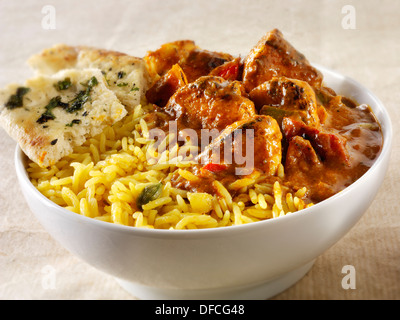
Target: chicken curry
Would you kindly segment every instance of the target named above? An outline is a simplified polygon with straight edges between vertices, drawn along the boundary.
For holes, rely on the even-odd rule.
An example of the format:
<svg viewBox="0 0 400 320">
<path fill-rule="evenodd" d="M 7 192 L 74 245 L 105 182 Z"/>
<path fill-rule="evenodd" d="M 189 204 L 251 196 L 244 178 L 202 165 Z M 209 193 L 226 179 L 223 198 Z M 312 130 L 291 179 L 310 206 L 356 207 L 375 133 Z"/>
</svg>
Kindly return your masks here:
<svg viewBox="0 0 400 320">
<path fill-rule="evenodd" d="M 246 143 L 252 145 L 252 170 L 245 174 L 260 172 L 265 175 L 267 181 L 278 181 L 289 189 L 296 190 L 307 187 L 307 201 L 317 203 L 339 192 L 362 176 L 370 167 L 380 152 L 383 140 L 380 126 L 369 106 L 362 104 L 340 95 L 324 85 L 322 73 L 310 64 L 306 58 L 285 40 L 281 32 L 275 29 L 265 35 L 245 58 L 238 58 L 226 53 L 214 52 L 201 49 L 192 41 L 178 41 L 162 45 L 159 49 L 146 53 L 145 62 L 154 79 L 145 96 L 164 116 L 158 120 L 158 125 L 166 131 L 168 121 L 175 121 L 179 131 L 189 128 L 201 135 L 202 130 L 215 130 L 219 133 L 197 157 L 198 162 L 190 168 L 192 173 L 198 177 L 197 182 L 184 180 L 177 175 L 172 181 L 177 187 L 194 192 L 215 193 L 212 181 L 217 180 L 223 183 L 229 183 L 239 178 L 237 170 L 244 164 L 231 155 L 246 149 Z M 217 149 L 222 152 L 217 160 L 212 151 Z M 278 174 L 280 165 L 284 168 L 284 176 Z M 244 134 L 244 129 L 252 131 L 251 135 Z M 228 139 L 233 136 L 242 136 L 242 139 Z"/>
</svg>

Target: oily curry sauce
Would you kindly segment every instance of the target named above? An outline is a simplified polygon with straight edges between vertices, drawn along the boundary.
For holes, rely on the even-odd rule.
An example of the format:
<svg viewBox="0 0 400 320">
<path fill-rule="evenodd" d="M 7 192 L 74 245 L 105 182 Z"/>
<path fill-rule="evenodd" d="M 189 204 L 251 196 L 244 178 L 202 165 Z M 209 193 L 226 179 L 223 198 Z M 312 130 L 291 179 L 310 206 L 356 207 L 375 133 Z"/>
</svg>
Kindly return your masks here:
<svg viewBox="0 0 400 320">
<path fill-rule="evenodd" d="M 188 128 L 194 130 L 199 138 L 204 130 L 218 130 L 219 134 L 206 146 L 196 158 L 197 162 L 189 169 L 197 179 L 190 180 L 182 178 L 178 173 L 173 176 L 172 182 L 176 187 L 195 192 L 217 193 L 213 182 L 218 181 L 225 185 L 244 178 L 263 177 L 264 181 L 273 183 L 277 180 L 291 192 L 307 187 L 306 201 L 316 203 L 328 198 L 344 189 L 362 176 L 371 166 L 381 151 L 383 138 L 380 126 L 369 106 L 336 94 L 332 89 L 324 86 L 322 73 L 313 67 L 306 58 L 287 42 L 280 31 L 275 29 L 265 35 L 243 60 L 228 54 L 203 50 L 190 41 L 179 41 L 165 44 L 157 50 L 147 54 L 145 58 L 148 68 L 153 77 L 153 83 L 146 95 L 148 102 L 153 103 L 162 115 L 162 120 L 157 119 L 159 126 L 166 130 L 168 121 L 175 121 L 179 132 Z M 253 147 L 251 171 L 239 159 L 250 143 Z M 219 159 L 215 159 L 215 149 L 221 152 Z M 252 135 L 248 136 L 244 129 L 251 129 Z M 238 169 L 243 169 L 242 173 L 238 175 Z M 284 175 L 279 173 L 283 166 Z"/>
</svg>

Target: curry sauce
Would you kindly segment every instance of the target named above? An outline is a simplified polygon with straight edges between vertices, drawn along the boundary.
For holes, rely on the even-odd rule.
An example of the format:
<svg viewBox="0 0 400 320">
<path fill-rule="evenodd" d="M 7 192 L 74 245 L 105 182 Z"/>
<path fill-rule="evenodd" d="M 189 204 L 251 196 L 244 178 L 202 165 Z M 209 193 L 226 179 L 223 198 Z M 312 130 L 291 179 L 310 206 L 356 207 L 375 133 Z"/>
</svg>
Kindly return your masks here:
<svg viewBox="0 0 400 320">
<path fill-rule="evenodd" d="M 190 170 L 197 177 L 196 181 L 188 181 L 177 175 L 171 180 L 174 186 L 191 191 L 215 193 L 212 181 L 217 180 L 225 185 L 242 177 L 263 176 L 267 182 L 278 181 L 284 186 L 293 191 L 307 187 L 307 201 L 316 203 L 328 198 L 344 189 L 362 176 L 371 166 L 381 151 L 383 138 L 380 126 L 369 106 L 339 95 L 324 85 L 322 73 L 311 65 L 306 58 L 286 41 L 280 31 L 275 29 L 265 35 L 244 58 L 233 57 L 229 54 L 203 50 L 195 45 L 193 41 L 178 41 L 165 44 L 155 51 L 148 53 L 145 58 L 148 68 L 153 76 L 153 83 L 146 95 L 148 102 L 153 103 L 163 114 L 164 130 L 168 121 L 175 121 L 180 132 L 191 128 L 196 134 L 200 146 L 202 132 L 215 130 L 216 134 L 196 158 L 197 162 Z M 252 164 L 249 169 L 242 160 L 244 152 L 251 144 L 252 154 L 247 154 Z M 284 175 L 279 174 L 280 167 L 284 169 Z M 220 157 L 214 157 L 217 149 Z"/>
</svg>

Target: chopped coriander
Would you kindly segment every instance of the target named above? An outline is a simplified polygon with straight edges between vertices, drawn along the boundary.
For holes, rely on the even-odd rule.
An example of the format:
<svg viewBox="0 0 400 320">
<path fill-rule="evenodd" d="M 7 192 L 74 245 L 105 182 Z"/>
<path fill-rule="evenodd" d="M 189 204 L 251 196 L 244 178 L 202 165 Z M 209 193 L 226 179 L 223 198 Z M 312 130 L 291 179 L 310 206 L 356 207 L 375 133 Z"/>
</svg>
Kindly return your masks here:
<svg viewBox="0 0 400 320">
<path fill-rule="evenodd" d="M 23 106 L 23 96 L 27 94 L 30 90 L 29 88 L 25 87 L 18 87 L 15 94 L 11 95 L 9 99 L 5 105 L 6 108 L 10 110 Z"/>
<path fill-rule="evenodd" d="M 65 90 L 71 87 L 72 85 L 71 81 L 69 77 L 68 77 L 63 80 L 64 81 L 59 81 L 53 86 L 59 91 Z"/>
<path fill-rule="evenodd" d="M 70 101 L 71 105 L 66 109 L 67 112 L 72 113 L 76 111 L 81 109 L 86 102 L 88 101 L 89 97 L 89 96 L 86 89 L 85 91 L 80 91 L 73 100 Z"/>
<path fill-rule="evenodd" d="M 108 86 L 110 86 L 109 80 L 108 80 L 106 76 L 106 72 L 102 70 L 101 73 L 103 74 L 104 78 L 107 83 Z"/>
<path fill-rule="evenodd" d="M 123 87 L 128 86 L 128 83 L 124 82 L 120 83 L 118 83 L 117 86 L 119 87 Z"/>
<path fill-rule="evenodd" d="M 76 97 L 67 103 L 62 102 L 60 96 L 56 96 L 49 101 L 48 105 L 45 106 L 46 111 L 42 114 L 36 122 L 42 124 L 49 120 L 53 120 L 56 118 L 52 111 L 55 107 L 62 107 L 66 112 L 71 113 L 77 113 L 90 98 L 90 94 L 94 86 L 98 84 L 97 78 L 93 76 L 93 77 L 89 79 L 87 83 L 82 84 L 88 88 L 77 93 Z M 74 124 L 79 124 L 81 120 L 75 119 L 70 123 L 65 126 L 71 126 Z M 61 87 L 65 88 L 65 82 Z M 83 115 L 87 115 L 86 110 Z"/>
<path fill-rule="evenodd" d="M 83 90 L 79 92 L 78 93 L 74 99 L 70 101 L 70 105 L 66 110 L 67 112 L 72 113 L 82 109 L 83 105 L 90 99 L 90 94 L 94 86 L 95 86 L 99 83 L 98 82 L 97 78 L 93 76 L 86 84 L 83 85 L 87 86 L 86 90 Z"/>
<path fill-rule="evenodd" d="M 57 107 L 61 107 L 64 109 L 68 107 L 68 104 L 66 103 L 61 102 L 61 97 L 59 96 L 55 96 L 57 97 L 52 98 L 49 102 L 45 107 L 46 111 L 38 118 L 36 122 L 40 124 L 42 124 L 48 121 L 49 120 L 53 120 L 55 119 L 55 115 L 52 112 L 53 109 Z"/>
<path fill-rule="evenodd" d="M 139 91 L 139 88 L 134 85 L 133 85 L 132 89 L 129 91 Z"/>
<path fill-rule="evenodd" d="M 90 89 L 98 84 L 98 81 L 96 77 L 94 76 L 88 81 L 87 85 Z"/>
<path fill-rule="evenodd" d="M 71 127 L 75 124 L 80 124 L 81 122 L 81 120 L 77 119 L 75 119 L 70 122 L 71 123 L 66 124 L 67 127 Z"/>
</svg>

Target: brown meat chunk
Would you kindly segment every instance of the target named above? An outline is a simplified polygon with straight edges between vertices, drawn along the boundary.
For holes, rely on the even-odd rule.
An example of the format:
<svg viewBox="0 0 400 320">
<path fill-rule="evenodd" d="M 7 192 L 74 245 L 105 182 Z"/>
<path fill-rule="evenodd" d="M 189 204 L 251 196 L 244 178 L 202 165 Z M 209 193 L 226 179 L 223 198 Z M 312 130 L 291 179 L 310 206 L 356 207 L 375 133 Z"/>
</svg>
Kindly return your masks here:
<svg viewBox="0 0 400 320">
<path fill-rule="evenodd" d="M 174 64 L 179 64 L 183 70 L 187 78 L 188 82 L 192 82 L 202 76 L 208 75 L 213 69 L 224 64 L 226 62 L 235 59 L 230 54 L 210 51 L 200 49 L 193 41 L 184 40 L 164 44 L 157 50 L 148 52 L 144 58 L 149 69 L 155 80 L 164 75 L 171 69 Z"/>
<path fill-rule="evenodd" d="M 187 76 L 188 82 L 192 82 L 198 79 L 199 77 L 209 75 L 212 70 L 224 64 L 225 62 L 233 60 L 233 56 L 225 53 L 214 52 L 198 49 L 194 49 L 196 50 L 191 51 L 185 59 L 180 59 L 179 63 Z"/>
<path fill-rule="evenodd" d="M 281 143 L 282 135 L 278 124 L 272 117 L 260 115 L 256 115 L 249 119 L 238 121 L 228 127 L 199 155 L 198 159 L 204 164 L 221 164 L 227 166 L 227 171 L 237 175 L 246 175 L 251 173 L 255 169 L 260 170 L 268 175 L 275 175 L 282 158 L 282 152 Z M 242 169 L 240 172 L 236 169 Z"/>
<path fill-rule="evenodd" d="M 160 107 L 164 107 L 167 103 L 171 96 L 181 87 L 187 84 L 187 80 L 185 75 L 183 71 L 179 65 L 175 64 L 171 69 L 158 80 L 154 84 L 146 93 L 146 97 L 148 102 L 155 104 Z"/>
<path fill-rule="evenodd" d="M 334 193 L 336 181 L 336 177 L 320 160 L 314 149 L 309 141 L 299 136 L 294 136 L 290 141 L 288 146 L 285 163 L 285 176 L 289 186 L 296 190 L 301 188 L 306 187 L 309 194 L 308 195 L 312 201 L 319 201 Z"/>
<path fill-rule="evenodd" d="M 309 141 L 299 136 L 294 136 L 290 141 L 288 147 L 285 163 L 285 170 L 286 174 L 291 174 L 295 172 L 300 171 L 306 173 L 312 174 L 312 172 L 316 166 L 321 166 L 321 163 L 314 149 Z"/>
<path fill-rule="evenodd" d="M 279 30 L 275 29 L 266 34 L 250 52 L 247 56 L 244 62 L 243 81 L 245 87 L 248 92 L 259 85 L 277 76 L 284 76 L 290 78 L 302 80 L 307 82 L 312 86 L 317 88 L 321 86 L 322 78 L 322 74 L 316 69 L 312 67 L 304 55 L 299 52 L 289 43 L 284 39 L 282 34 Z"/>
<path fill-rule="evenodd" d="M 190 128 L 195 130 L 206 129 L 216 129 L 220 131 L 235 122 L 244 119 L 248 119 L 255 114 L 255 109 L 252 101 L 243 96 L 243 89 L 240 82 L 235 81 L 231 82 L 220 77 L 204 76 L 194 82 L 180 88 L 170 99 L 164 109 L 167 114 L 173 119 L 177 121 L 177 126 L 179 130 Z"/>
<path fill-rule="evenodd" d="M 324 131 L 316 128 L 305 125 L 303 122 L 288 118 L 284 118 L 282 125 L 283 132 L 286 139 L 290 144 L 290 141 L 293 137 L 298 136 L 302 137 L 310 141 L 311 144 L 323 161 L 330 160 L 338 163 L 342 163 L 346 165 L 350 165 L 350 159 L 348 151 L 346 147 L 346 139 L 338 134 Z"/>
<path fill-rule="evenodd" d="M 155 80 L 167 73 L 172 67 L 180 61 L 185 59 L 191 52 L 197 48 L 194 41 L 186 40 L 177 41 L 164 44 L 158 49 L 154 51 L 149 51 L 144 58 L 148 69 L 151 74 Z"/>
<path fill-rule="evenodd" d="M 337 170 L 335 165 L 323 162 L 317 154 L 310 141 L 298 136 L 294 136 L 290 141 L 287 151 L 285 163 L 285 175 L 288 186 L 296 190 L 300 188 L 306 187 L 309 199 L 316 203 L 328 198 L 343 189 L 348 182 L 347 178 L 343 181 L 343 177 L 347 177 L 346 171 L 346 167 L 341 170 L 345 172 L 342 178 L 341 175 Z"/>
<path fill-rule="evenodd" d="M 291 116 L 295 116 L 310 126 L 318 127 L 320 124 L 318 113 L 318 105 L 314 91 L 308 83 L 304 81 L 282 77 L 273 77 L 272 79 L 263 83 L 252 90 L 249 94 L 250 99 L 254 102 L 257 110 L 262 110 L 263 106 L 278 108 L 287 111 Z M 264 110 L 259 112 L 265 115 L 268 108 L 264 108 Z"/>
</svg>

